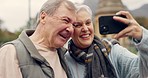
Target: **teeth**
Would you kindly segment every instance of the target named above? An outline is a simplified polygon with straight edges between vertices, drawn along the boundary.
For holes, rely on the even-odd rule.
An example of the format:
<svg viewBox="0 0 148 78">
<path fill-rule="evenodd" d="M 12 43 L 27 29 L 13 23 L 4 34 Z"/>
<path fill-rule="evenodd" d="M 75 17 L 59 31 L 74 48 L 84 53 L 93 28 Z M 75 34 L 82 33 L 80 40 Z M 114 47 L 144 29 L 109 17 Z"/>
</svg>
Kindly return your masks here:
<svg viewBox="0 0 148 78">
<path fill-rule="evenodd" d="M 83 37 L 86 38 L 84 37 L 89 37 L 89 34 L 85 35 L 80 36 Z"/>
</svg>

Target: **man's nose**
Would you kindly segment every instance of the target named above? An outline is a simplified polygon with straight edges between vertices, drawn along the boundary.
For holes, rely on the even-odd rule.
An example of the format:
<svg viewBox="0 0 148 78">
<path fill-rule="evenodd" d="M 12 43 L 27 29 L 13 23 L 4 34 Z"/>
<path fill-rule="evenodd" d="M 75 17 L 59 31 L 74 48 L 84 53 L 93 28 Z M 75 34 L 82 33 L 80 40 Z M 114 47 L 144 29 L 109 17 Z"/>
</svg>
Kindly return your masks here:
<svg viewBox="0 0 148 78">
<path fill-rule="evenodd" d="M 67 31 L 73 33 L 74 30 L 73 25 L 71 25 L 67 27 L 66 30 Z"/>
</svg>

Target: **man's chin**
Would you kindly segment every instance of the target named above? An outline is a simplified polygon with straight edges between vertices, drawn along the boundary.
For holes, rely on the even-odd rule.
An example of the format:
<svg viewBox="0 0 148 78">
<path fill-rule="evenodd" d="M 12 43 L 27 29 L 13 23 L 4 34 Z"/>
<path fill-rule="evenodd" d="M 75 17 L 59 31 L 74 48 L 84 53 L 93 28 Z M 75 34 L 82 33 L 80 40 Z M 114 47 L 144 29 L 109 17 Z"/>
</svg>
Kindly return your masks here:
<svg viewBox="0 0 148 78">
<path fill-rule="evenodd" d="M 57 49 L 58 48 L 65 46 L 63 45 L 67 43 L 58 43 L 57 45 Z"/>
</svg>

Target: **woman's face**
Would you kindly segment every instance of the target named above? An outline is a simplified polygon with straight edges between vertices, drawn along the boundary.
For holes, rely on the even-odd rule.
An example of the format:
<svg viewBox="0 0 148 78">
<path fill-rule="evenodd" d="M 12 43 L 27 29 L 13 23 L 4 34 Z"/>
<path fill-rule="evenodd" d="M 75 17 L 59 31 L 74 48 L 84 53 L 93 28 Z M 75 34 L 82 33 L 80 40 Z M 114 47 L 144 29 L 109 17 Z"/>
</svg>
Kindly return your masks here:
<svg viewBox="0 0 148 78">
<path fill-rule="evenodd" d="M 74 28 L 74 32 L 72 38 L 73 41 L 76 46 L 82 49 L 86 48 L 90 46 L 94 38 L 94 31 L 92 22 L 91 17 L 91 16 L 86 10 L 82 10 L 78 12 L 77 15 L 76 21 L 77 21 L 75 24 Z"/>
</svg>

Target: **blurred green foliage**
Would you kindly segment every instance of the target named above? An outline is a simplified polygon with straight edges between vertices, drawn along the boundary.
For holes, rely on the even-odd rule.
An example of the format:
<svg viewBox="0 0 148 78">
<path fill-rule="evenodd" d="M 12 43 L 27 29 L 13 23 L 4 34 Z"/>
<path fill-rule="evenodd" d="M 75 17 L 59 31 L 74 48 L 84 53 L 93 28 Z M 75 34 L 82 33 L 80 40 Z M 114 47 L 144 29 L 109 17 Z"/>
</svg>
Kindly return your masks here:
<svg viewBox="0 0 148 78">
<path fill-rule="evenodd" d="M 7 31 L 9 30 L 4 30 L 0 29 L 0 45 L 1 45 L 6 42 L 16 39 L 20 33 L 21 32 L 17 31 L 14 33 Z"/>
</svg>

